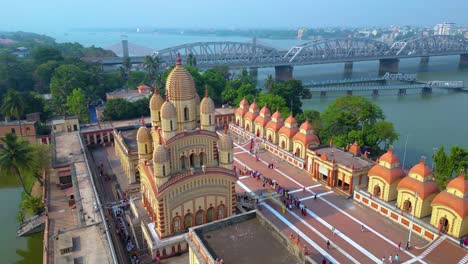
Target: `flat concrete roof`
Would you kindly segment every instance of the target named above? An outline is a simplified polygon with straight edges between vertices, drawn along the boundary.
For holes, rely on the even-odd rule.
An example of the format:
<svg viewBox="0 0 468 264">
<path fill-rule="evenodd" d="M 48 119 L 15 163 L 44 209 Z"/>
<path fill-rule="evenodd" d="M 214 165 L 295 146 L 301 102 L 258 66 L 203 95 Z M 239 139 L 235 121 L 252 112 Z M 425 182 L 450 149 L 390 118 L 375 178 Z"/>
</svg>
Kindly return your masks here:
<svg viewBox="0 0 468 264">
<path fill-rule="evenodd" d="M 222 223 L 217 229 L 210 228 L 206 229 L 202 227 L 195 231 L 204 245 L 210 252 L 214 259 L 218 258 L 223 259 L 225 263 L 242 263 L 246 264 L 250 263 L 255 264 L 260 262 L 272 264 L 279 263 L 301 263 L 301 260 L 290 252 L 286 246 L 280 242 L 278 238 L 260 222 L 258 216 L 227 225 Z"/>
<path fill-rule="evenodd" d="M 235 110 L 235 108 L 229 107 L 227 108 L 216 108 L 215 110 L 215 114 L 222 115 L 234 114 Z"/>
<path fill-rule="evenodd" d="M 130 150 L 137 150 L 138 148 L 138 146 L 136 138 L 138 129 L 122 130 L 118 130 L 118 127 L 117 129 L 120 133 L 125 143 L 129 149 Z"/>
<path fill-rule="evenodd" d="M 335 159 L 336 163 L 350 168 L 352 164 L 353 166 L 354 164 L 354 169 L 357 170 L 363 169 L 371 166 L 375 164 L 374 163 L 370 161 L 363 159 L 364 158 L 354 156 L 353 154 L 333 147 L 326 147 L 322 148 L 316 149 L 314 151 L 321 155 L 325 152 L 329 161 L 330 160 Z"/>
</svg>

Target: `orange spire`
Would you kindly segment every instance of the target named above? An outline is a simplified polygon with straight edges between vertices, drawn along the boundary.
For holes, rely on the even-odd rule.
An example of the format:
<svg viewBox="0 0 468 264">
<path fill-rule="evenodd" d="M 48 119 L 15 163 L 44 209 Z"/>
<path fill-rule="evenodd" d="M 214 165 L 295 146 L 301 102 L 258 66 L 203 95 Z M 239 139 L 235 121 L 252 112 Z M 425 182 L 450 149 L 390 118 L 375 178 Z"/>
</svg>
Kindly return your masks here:
<svg viewBox="0 0 468 264">
<path fill-rule="evenodd" d="M 169 94 L 167 88 L 165 92 L 166 101 L 169 101 Z"/>
<path fill-rule="evenodd" d="M 208 92 L 208 87 L 209 86 L 205 85 L 205 98 L 208 98 L 209 97 Z"/>
<path fill-rule="evenodd" d="M 144 127 L 145 125 L 145 121 L 143 115 L 140 120 L 141 122 L 141 126 Z"/>
<path fill-rule="evenodd" d="M 159 89 L 157 85 L 156 84 L 154 91 L 155 96 L 156 95 L 159 94 Z"/>
<path fill-rule="evenodd" d="M 182 62 L 180 53 L 178 53 L 177 56 L 177 61 L 176 65 L 182 65 Z"/>
</svg>

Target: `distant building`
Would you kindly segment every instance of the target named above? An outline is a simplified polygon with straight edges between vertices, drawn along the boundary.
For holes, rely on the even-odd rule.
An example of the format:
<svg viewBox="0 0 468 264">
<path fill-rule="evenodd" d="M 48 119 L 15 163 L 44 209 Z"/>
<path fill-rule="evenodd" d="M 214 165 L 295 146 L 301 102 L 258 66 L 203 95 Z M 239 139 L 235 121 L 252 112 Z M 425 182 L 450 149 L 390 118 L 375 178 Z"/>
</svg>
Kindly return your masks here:
<svg viewBox="0 0 468 264">
<path fill-rule="evenodd" d="M 76 116 L 56 116 L 47 121 L 47 126 L 49 126 L 53 132 L 67 132 L 78 131 L 80 130 L 78 117 Z"/>
<path fill-rule="evenodd" d="M 107 93 L 106 94 L 106 100 L 116 99 L 120 98 L 126 100 L 130 102 L 134 102 L 147 97 L 151 95 L 151 88 L 148 86 L 144 85 L 140 85 L 134 90 L 122 89 Z"/>
<path fill-rule="evenodd" d="M 22 58 L 26 57 L 29 53 L 29 49 L 25 47 L 19 47 L 14 50 L 13 55 L 14 53 L 17 57 Z"/>
<path fill-rule="evenodd" d="M 0 122 L 0 137 L 4 137 L 7 133 L 11 133 L 25 138 L 31 143 L 36 143 L 37 141 L 36 137 L 37 135 L 37 122 L 35 121 L 22 120 L 18 121 L 10 121 L 6 120 L 2 122 Z"/>
<path fill-rule="evenodd" d="M 455 31 L 454 28 L 455 23 L 451 23 L 443 22 L 445 23 L 436 24 L 434 27 L 434 35 L 453 35 Z"/>
</svg>

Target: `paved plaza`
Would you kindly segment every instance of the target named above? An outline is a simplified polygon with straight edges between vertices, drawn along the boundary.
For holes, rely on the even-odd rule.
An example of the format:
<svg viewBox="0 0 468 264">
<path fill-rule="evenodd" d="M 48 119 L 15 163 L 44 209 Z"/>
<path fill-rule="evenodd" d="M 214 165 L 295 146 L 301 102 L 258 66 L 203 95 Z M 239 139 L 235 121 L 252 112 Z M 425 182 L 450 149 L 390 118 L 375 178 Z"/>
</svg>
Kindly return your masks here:
<svg viewBox="0 0 468 264">
<path fill-rule="evenodd" d="M 240 176 L 235 190 L 239 193 L 249 192 L 260 200 L 259 210 L 288 237 L 292 234 L 300 237 L 301 242 L 310 249 L 310 256 L 319 263 L 325 258 L 333 263 L 382 263 L 383 256 L 388 260 L 389 255 L 398 254 L 400 263 L 468 263 L 468 251 L 459 247 L 454 239 L 444 236 L 431 243 L 423 238 L 413 234 L 411 238 L 411 250 L 404 250 L 408 236 L 408 230 L 381 216 L 377 213 L 354 202 L 349 197 L 331 190 L 315 180 L 305 171 L 294 167 L 283 161 L 279 161 L 275 169 L 269 169 L 267 165 L 275 160 L 271 153 L 259 151 L 258 155 L 259 162 L 249 152 L 249 142 L 243 142 L 235 144 L 234 153 L 235 166 L 240 169 L 245 168 L 259 171 L 266 177 L 276 181 L 279 185 L 287 189 L 307 207 L 307 216 L 302 216 L 299 209 L 287 210 L 286 214 L 282 214 L 282 197 L 278 197 L 268 185 L 264 186 L 262 181 L 249 176 Z M 263 192 L 268 193 L 265 200 L 259 195 Z M 402 249 L 398 250 L 397 246 L 401 241 Z M 327 249 L 327 240 L 331 242 Z M 316 193 L 318 199 L 313 199 Z M 361 225 L 365 227 L 361 232 Z M 331 231 L 335 227 L 335 234 Z"/>
</svg>

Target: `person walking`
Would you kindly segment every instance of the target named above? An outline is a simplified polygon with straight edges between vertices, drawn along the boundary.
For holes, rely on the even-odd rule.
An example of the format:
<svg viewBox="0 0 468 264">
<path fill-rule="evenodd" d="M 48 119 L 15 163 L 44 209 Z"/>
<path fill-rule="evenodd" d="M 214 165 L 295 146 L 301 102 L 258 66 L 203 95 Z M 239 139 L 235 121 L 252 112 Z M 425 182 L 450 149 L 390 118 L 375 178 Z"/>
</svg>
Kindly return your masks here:
<svg viewBox="0 0 468 264">
<path fill-rule="evenodd" d="M 460 238 L 459 242 L 459 246 L 462 247 L 463 247 L 464 243 L 464 239 L 462 238 Z"/>
<path fill-rule="evenodd" d="M 332 234 L 334 237 L 336 229 L 335 228 L 333 225 L 331 229 L 332 230 Z"/>
<path fill-rule="evenodd" d="M 411 242 L 407 241 L 405 249 L 408 250 L 410 249 L 410 243 Z"/>
<path fill-rule="evenodd" d="M 327 240 L 327 249 L 331 248 L 330 247 L 330 242 L 331 241 Z"/>
<path fill-rule="evenodd" d="M 401 250 L 401 241 L 400 241 L 397 246 L 399 251 Z"/>
<path fill-rule="evenodd" d="M 388 263 L 393 263 L 393 258 L 391 254 L 390 254 L 388 258 Z"/>
<path fill-rule="evenodd" d="M 395 263 L 399 263 L 399 256 L 397 253 L 394 258 L 395 262 Z"/>
<path fill-rule="evenodd" d="M 365 225 L 361 224 L 361 232 L 364 232 L 364 226 Z"/>
</svg>

